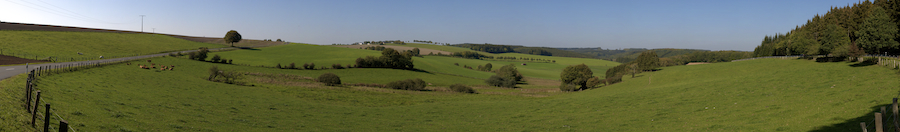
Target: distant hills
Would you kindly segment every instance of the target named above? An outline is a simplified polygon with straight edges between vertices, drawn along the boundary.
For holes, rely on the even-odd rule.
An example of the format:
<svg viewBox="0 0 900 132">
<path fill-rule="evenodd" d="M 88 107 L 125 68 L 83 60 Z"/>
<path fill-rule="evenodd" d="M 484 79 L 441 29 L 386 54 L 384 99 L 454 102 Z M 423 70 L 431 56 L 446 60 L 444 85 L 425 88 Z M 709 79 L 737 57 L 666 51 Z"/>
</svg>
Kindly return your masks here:
<svg viewBox="0 0 900 132">
<path fill-rule="evenodd" d="M 701 51 L 709 51 L 711 50 L 689 49 L 675 49 L 671 48 L 659 49 L 634 48 L 630 48 L 614 50 L 595 48 L 556 48 L 556 49 L 573 52 L 589 55 L 595 56 L 595 58 L 605 59 L 622 63 L 628 62 L 635 59 L 640 53 L 645 51 L 652 50 L 661 58 L 669 57 L 687 54 L 696 52 Z"/>
</svg>

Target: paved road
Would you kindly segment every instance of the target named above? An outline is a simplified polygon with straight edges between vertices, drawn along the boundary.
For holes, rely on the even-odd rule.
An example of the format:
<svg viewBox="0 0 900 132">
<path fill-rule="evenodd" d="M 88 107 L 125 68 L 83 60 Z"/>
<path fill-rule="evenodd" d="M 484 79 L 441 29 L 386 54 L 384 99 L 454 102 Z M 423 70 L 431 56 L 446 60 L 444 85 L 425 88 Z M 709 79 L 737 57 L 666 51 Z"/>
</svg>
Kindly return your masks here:
<svg viewBox="0 0 900 132">
<path fill-rule="evenodd" d="M 33 69 L 41 66 L 58 65 L 73 64 L 80 63 L 103 62 L 121 61 L 130 60 L 134 60 L 154 57 L 165 56 L 170 53 L 160 53 L 158 54 L 128 57 L 116 58 L 97 60 L 86 61 L 68 62 L 54 63 L 34 64 L 29 64 L 26 70 L 26 65 L 6 66 L 0 68 L 0 80 L 8 78 L 19 74 L 26 73 L 29 69 Z M 171 53 L 177 53 L 181 52 L 183 53 L 194 52 L 198 50 L 184 50 L 186 51 L 170 52 Z M 216 51 L 226 49 L 231 49 L 231 47 L 222 48 L 210 49 L 212 51 Z"/>
</svg>

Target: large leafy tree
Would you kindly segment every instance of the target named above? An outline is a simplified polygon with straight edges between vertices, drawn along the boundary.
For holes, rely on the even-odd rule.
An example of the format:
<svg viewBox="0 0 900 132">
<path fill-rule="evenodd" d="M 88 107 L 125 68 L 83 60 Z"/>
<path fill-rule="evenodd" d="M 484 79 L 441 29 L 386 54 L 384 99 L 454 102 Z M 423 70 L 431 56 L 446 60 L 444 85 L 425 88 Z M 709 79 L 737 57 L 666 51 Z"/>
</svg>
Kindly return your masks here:
<svg viewBox="0 0 900 132">
<path fill-rule="evenodd" d="M 658 67 L 659 65 L 659 58 L 655 52 L 651 50 L 649 50 L 641 53 L 636 60 L 638 65 L 639 69 L 645 71 L 652 70 Z"/>
<path fill-rule="evenodd" d="M 862 47 L 865 52 L 872 54 L 877 54 L 883 51 L 893 48 L 897 48 L 900 43 L 894 40 L 895 39 L 895 35 L 898 31 L 897 25 L 892 22 L 890 17 L 885 10 L 880 7 L 875 7 L 872 11 L 868 18 L 866 18 L 862 25 L 859 25 L 859 30 L 855 33 L 860 37 L 856 40 L 860 47 Z"/>
<path fill-rule="evenodd" d="M 242 39 L 241 35 L 236 31 L 235 30 L 231 30 L 227 32 L 224 38 L 225 42 L 230 43 L 231 43 L 231 46 L 234 47 L 233 44 L 233 43 L 241 41 Z"/>
<path fill-rule="evenodd" d="M 848 49 L 844 48 L 849 46 L 850 40 L 846 30 L 835 24 L 830 24 L 826 26 L 822 40 L 820 43 L 822 43 L 822 50 L 826 52 L 826 54 L 847 55 Z"/>
<path fill-rule="evenodd" d="M 581 65 L 567 66 L 560 75 L 562 83 L 560 89 L 564 91 L 571 90 L 575 91 L 580 90 L 586 89 L 588 88 L 587 81 L 593 77 L 593 73 L 589 67 L 584 64 L 579 64 Z M 581 87 L 579 87 L 574 89 L 566 88 L 566 86 L 570 86 L 571 87 L 570 85 L 576 85 Z"/>
</svg>

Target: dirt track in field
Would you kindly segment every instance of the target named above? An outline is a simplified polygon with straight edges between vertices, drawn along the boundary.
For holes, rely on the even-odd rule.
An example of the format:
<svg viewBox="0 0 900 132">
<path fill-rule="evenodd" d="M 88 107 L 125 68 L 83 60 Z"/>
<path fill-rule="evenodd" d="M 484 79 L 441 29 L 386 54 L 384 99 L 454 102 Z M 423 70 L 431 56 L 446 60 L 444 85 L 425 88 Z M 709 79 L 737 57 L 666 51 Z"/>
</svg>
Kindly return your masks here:
<svg viewBox="0 0 900 132">
<path fill-rule="evenodd" d="M 396 50 L 411 50 L 415 48 L 415 47 L 396 46 L 392 45 L 339 45 L 334 47 L 342 47 L 351 48 L 355 48 L 355 49 L 368 47 L 383 46 L 386 48 L 392 48 Z M 446 55 L 449 55 L 451 52 L 424 48 L 419 48 L 420 50 L 420 55 L 427 55 L 430 53 L 438 54 L 439 53 Z"/>
<path fill-rule="evenodd" d="M 27 59 L 19 58 L 10 56 L 0 55 L 0 65 L 20 64 L 31 63 L 46 62 L 50 62 L 48 61 L 44 61 Z"/>
</svg>

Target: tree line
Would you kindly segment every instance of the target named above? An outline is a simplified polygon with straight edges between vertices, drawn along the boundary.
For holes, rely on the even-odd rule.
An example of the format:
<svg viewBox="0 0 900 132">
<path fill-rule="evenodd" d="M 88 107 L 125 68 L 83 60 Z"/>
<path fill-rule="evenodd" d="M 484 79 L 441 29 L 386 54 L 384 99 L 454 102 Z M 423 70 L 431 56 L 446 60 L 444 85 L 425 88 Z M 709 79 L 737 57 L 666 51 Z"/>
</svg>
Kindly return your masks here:
<svg viewBox="0 0 900 132">
<path fill-rule="evenodd" d="M 868 54 L 898 54 L 900 43 L 897 42 L 900 37 L 898 33 L 898 21 L 900 21 L 900 3 L 896 0 L 877 0 L 873 2 L 867 0 L 860 3 L 856 3 L 851 6 L 839 7 L 832 7 L 831 10 L 823 15 L 816 15 L 805 24 L 798 26 L 786 33 L 777 33 L 771 36 L 765 36 L 761 44 L 754 49 L 753 56 L 759 57 L 764 56 L 805 55 L 857 56 Z"/>
</svg>

